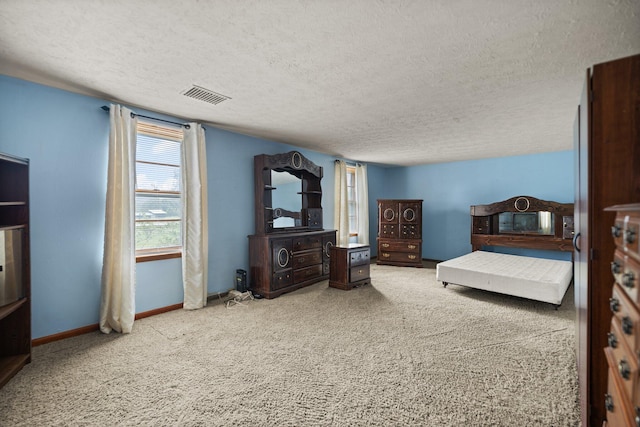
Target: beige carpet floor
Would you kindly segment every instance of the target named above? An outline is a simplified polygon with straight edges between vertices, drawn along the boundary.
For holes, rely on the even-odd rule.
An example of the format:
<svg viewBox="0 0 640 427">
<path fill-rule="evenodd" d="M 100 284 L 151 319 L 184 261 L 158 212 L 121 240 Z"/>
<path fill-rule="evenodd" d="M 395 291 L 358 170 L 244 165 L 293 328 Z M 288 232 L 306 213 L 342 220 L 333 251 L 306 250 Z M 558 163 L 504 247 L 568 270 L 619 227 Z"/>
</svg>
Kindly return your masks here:
<svg viewBox="0 0 640 427">
<path fill-rule="evenodd" d="M 325 281 L 272 300 L 257 300 L 229 309 L 218 300 L 198 312 L 179 310 L 137 321 L 130 335 L 92 333 L 33 348 L 33 361 L 0 390 L 0 426 L 446 426 L 577 426 L 579 420 L 575 358 L 575 311 L 571 286 L 559 311 L 551 305 L 452 285 L 445 288 L 435 280 L 435 270 L 371 265 L 372 284 L 349 291 L 330 289 Z"/>
</svg>

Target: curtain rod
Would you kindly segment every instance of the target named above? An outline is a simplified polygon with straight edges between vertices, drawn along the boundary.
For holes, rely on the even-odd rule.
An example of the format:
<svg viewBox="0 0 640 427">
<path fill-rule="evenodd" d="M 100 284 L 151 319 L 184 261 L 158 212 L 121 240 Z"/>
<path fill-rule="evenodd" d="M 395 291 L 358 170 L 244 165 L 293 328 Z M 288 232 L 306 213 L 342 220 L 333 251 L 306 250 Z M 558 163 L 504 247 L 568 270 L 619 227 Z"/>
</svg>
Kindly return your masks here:
<svg viewBox="0 0 640 427">
<path fill-rule="evenodd" d="M 131 112 L 131 116 L 132 118 L 137 117 L 139 117 L 157 121 L 168 123 L 180 126 L 182 127 L 183 126 L 188 129 L 191 128 L 189 124 L 180 123 L 162 119 L 157 118 L 138 114 L 136 113 Z M 106 106 L 101 107 L 104 111 L 108 112 L 110 111 L 110 107 Z"/>
<path fill-rule="evenodd" d="M 344 161 L 345 163 L 346 164 L 352 166 L 350 165 L 357 166 L 361 166 L 364 164 L 360 162 L 359 162 L 344 160 L 336 159 L 335 161 L 334 159 L 334 163 L 337 163 L 341 161 Z"/>
</svg>

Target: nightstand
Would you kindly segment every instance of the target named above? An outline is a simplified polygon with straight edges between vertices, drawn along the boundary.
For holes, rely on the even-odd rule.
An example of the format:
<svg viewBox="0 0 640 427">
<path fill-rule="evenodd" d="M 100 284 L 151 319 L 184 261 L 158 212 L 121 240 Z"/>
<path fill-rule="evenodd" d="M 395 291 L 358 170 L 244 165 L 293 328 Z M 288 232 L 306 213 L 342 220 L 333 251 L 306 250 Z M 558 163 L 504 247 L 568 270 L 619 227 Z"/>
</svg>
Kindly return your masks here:
<svg viewBox="0 0 640 427">
<path fill-rule="evenodd" d="M 345 247 L 333 246 L 330 250 L 330 275 L 329 286 L 344 290 L 349 290 L 360 285 L 370 284 L 370 250 L 369 245 L 359 244 L 350 244 Z"/>
</svg>

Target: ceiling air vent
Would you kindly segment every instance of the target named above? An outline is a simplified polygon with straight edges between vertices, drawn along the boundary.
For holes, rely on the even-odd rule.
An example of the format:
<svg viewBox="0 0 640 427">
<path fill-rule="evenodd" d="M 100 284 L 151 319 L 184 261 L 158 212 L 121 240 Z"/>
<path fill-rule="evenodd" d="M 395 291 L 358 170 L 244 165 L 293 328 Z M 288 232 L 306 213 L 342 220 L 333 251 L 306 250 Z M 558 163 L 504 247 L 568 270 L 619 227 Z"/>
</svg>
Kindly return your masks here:
<svg viewBox="0 0 640 427">
<path fill-rule="evenodd" d="M 231 99 L 230 97 L 217 93 L 205 88 L 193 85 L 193 87 L 183 92 L 182 94 L 189 97 L 209 103 L 216 105 L 226 100 Z"/>
</svg>

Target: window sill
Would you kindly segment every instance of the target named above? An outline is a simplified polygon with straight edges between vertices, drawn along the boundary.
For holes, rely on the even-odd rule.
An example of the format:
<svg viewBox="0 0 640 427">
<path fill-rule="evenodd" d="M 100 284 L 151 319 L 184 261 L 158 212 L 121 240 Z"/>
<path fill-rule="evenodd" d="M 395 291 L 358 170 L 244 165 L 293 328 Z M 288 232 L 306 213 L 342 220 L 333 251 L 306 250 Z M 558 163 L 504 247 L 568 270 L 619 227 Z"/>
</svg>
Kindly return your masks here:
<svg viewBox="0 0 640 427">
<path fill-rule="evenodd" d="M 176 251 L 166 252 L 140 252 L 136 253 L 136 263 L 170 259 L 177 258 L 181 258 L 182 254 L 180 250 Z"/>
</svg>

